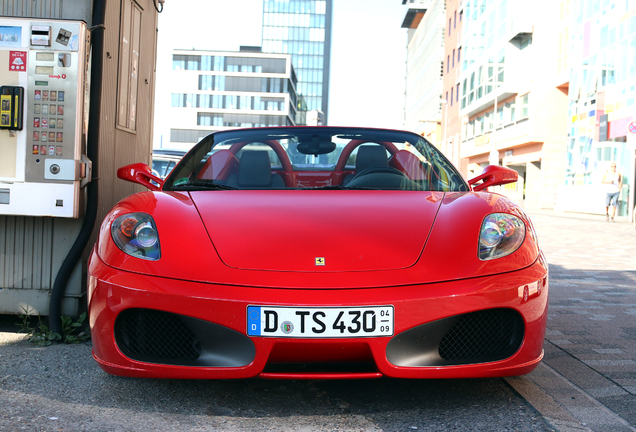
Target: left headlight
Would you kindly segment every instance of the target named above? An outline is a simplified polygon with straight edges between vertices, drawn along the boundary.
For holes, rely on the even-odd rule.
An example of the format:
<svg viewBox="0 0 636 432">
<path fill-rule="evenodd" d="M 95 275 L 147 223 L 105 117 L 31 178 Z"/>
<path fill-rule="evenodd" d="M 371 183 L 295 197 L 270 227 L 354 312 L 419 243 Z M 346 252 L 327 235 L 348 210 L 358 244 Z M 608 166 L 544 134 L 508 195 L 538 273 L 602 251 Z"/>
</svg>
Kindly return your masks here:
<svg viewBox="0 0 636 432">
<path fill-rule="evenodd" d="M 479 259 L 484 260 L 490 260 L 500 258 L 509 255 L 518 249 L 524 241 L 526 230 L 524 222 L 519 218 L 513 215 L 504 213 L 495 213 L 487 216 L 481 225 L 479 241 Z"/>
<path fill-rule="evenodd" d="M 116 245 L 125 253 L 138 258 L 150 260 L 158 260 L 160 257 L 160 250 L 159 239 L 155 223 L 152 217 L 145 213 L 130 213 L 117 217 L 111 226 L 111 236 Z"/>
</svg>

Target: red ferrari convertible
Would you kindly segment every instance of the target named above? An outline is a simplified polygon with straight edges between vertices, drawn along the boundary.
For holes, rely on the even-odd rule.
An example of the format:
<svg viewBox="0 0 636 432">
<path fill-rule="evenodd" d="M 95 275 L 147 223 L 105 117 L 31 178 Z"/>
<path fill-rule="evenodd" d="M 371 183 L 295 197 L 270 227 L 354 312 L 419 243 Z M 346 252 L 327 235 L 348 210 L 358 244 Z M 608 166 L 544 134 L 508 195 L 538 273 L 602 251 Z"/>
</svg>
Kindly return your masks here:
<svg viewBox="0 0 636 432">
<path fill-rule="evenodd" d="M 89 263 L 89 312 L 94 358 L 107 373 L 126 376 L 173 378 L 222 378 L 325 379 L 396 377 L 403 378 L 456 378 L 518 375 L 530 372 L 542 359 L 548 300 L 548 267 L 530 220 L 516 204 L 486 188 L 516 181 L 516 171 L 492 165 L 467 183 L 446 158 L 423 137 L 409 132 L 363 128 L 325 127 L 286 127 L 235 130 L 213 133 L 197 144 L 163 182 L 143 163 L 120 168 L 118 177 L 146 186 L 150 191 L 134 194 L 117 203 L 104 220 Z"/>
</svg>

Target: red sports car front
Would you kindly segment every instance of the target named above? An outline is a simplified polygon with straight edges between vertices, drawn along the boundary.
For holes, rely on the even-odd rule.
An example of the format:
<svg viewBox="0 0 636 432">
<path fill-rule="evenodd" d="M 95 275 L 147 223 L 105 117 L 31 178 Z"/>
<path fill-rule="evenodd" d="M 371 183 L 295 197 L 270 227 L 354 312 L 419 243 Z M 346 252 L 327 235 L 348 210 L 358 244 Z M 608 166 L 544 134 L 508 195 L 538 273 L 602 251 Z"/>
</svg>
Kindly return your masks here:
<svg viewBox="0 0 636 432">
<path fill-rule="evenodd" d="M 120 168 L 119 177 L 146 185 L 152 191 L 135 194 L 118 203 L 104 220 L 89 265 L 89 312 L 95 359 L 109 373 L 128 376 L 175 378 L 375 378 L 383 376 L 409 378 L 449 378 L 518 375 L 530 372 L 542 358 L 548 299 L 548 269 L 531 223 L 521 209 L 501 195 L 483 191 L 488 186 L 516 181 L 515 173 L 502 167 L 489 167 L 469 186 L 437 149 L 420 136 L 407 132 L 357 128 L 293 127 L 236 130 L 211 134 L 194 147 L 163 183 L 142 163 Z"/>
</svg>

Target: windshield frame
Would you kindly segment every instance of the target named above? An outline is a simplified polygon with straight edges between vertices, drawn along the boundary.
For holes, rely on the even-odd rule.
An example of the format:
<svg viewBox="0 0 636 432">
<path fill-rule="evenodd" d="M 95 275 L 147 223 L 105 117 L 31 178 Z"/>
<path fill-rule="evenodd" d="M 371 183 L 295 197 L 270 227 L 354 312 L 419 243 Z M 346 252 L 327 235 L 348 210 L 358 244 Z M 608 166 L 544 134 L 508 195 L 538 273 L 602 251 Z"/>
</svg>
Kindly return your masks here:
<svg viewBox="0 0 636 432">
<path fill-rule="evenodd" d="M 162 187 L 162 191 L 183 191 L 179 184 L 179 180 L 192 174 L 201 163 L 214 146 L 220 143 L 259 142 L 263 142 L 266 134 L 268 139 L 272 140 L 289 135 L 294 136 L 315 134 L 320 135 L 343 136 L 352 141 L 358 139 L 379 143 L 383 141 L 388 143 L 399 142 L 410 143 L 433 166 L 437 166 L 449 173 L 455 186 L 451 191 L 470 191 L 469 185 L 452 163 L 429 141 L 425 138 L 412 132 L 398 130 L 371 128 L 319 126 L 289 126 L 287 127 L 279 127 L 236 129 L 214 132 L 201 139 L 181 160 L 166 178 Z M 293 170 L 292 165 L 280 167 L 285 171 L 289 170 L 299 172 L 304 169 Z M 308 189 L 304 187 L 289 187 L 284 190 Z M 234 188 L 219 188 L 213 190 L 222 190 Z M 346 188 L 326 188 L 330 189 L 348 189 Z M 340 169 L 344 169 L 348 166 L 341 166 Z"/>
</svg>

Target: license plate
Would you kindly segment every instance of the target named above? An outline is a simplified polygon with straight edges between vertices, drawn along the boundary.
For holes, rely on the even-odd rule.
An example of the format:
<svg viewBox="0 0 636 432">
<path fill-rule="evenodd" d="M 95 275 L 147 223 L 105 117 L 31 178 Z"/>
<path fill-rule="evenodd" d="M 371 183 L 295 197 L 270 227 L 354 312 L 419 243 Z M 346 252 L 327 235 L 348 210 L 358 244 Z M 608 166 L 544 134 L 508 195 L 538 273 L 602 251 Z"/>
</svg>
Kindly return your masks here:
<svg viewBox="0 0 636 432">
<path fill-rule="evenodd" d="M 288 307 L 258 306 L 250 305 L 247 309 L 247 336 L 305 338 L 345 338 L 393 336 L 394 310 L 393 305 L 379 306 L 349 307 Z"/>
</svg>

